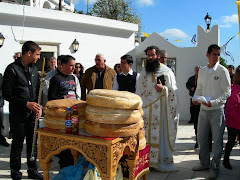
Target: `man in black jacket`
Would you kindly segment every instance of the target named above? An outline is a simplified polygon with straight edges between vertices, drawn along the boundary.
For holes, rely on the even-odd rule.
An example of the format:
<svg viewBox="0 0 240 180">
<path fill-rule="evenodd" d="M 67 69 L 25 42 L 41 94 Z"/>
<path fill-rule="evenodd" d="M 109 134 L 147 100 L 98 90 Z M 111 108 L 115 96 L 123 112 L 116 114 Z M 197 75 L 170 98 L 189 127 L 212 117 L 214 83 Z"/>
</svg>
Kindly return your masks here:
<svg viewBox="0 0 240 180">
<path fill-rule="evenodd" d="M 9 144 L 6 140 L 3 134 L 2 135 L 3 121 L 4 117 L 3 110 L 4 101 L 2 95 L 2 89 L 3 77 L 1 73 L 0 74 L 0 145 L 2 145 L 8 147 L 9 145 Z"/>
<path fill-rule="evenodd" d="M 23 44 L 22 49 L 22 57 L 17 59 L 16 61 L 7 66 L 4 74 L 3 85 L 3 98 L 9 102 L 10 120 L 10 127 L 12 134 L 12 143 L 11 148 L 10 157 L 11 179 L 17 180 L 22 178 L 22 173 L 20 172 L 21 166 L 21 155 L 23 148 L 23 143 L 26 136 L 27 150 L 28 178 L 35 179 L 43 179 L 42 175 L 38 173 L 37 168 L 36 160 L 37 156 L 37 146 L 35 143 L 34 150 L 35 161 L 34 159 L 33 163 L 30 159 L 32 147 L 33 138 L 35 121 L 35 117 L 38 118 L 41 116 L 42 112 L 41 106 L 37 102 L 39 86 L 40 83 L 38 71 L 35 65 L 34 65 L 40 57 L 40 52 L 41 48 L 36 43 L 31 41 L 28 41 Z"/>
<path fill-rule="evenodd" d="M 186 84 L 186 86 L 189 91 L 189 95 L 192 97 L 193 97 L 194 94 L 196 90 L 197 85 L 197 81 L 198 73 L 201 68 L 200 66 L 196 66 L 195 69 L 195 75 L 190 77 L 188 80 Z M 192 99 L 191 97 L 190 102 L 190 110 L 191 118 L 189 122 L 187 123 L 194 123 L 194 119 L 197 118 L 199 113 L 200 108 L 199 104 L 198 106 L 193 105 L 192 100 Z"/>
</svg>

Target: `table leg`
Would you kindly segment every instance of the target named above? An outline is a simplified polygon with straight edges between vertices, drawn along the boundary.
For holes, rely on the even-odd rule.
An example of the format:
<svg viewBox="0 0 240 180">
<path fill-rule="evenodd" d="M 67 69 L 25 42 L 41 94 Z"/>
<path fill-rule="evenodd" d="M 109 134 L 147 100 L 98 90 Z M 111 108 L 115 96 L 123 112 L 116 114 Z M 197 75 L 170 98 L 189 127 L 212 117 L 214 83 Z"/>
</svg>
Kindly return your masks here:
<svg viewBox="0 0 240 180">
<path fill-rule="evenodd" d="M 114 176 L 113 178 L 105 177 L 101 177 L 100 175 L 101 179 L 102 180 L 114 180 Z"/>
<path fill-rule="evenodd" d="M 147 177 L 146 176 L 148 175 L 144 174 L 142 177 L 142 180 L 147 180 Z"/>
<path fill-rule="evenodd" d="M 127 161 L 129 168 L 129 180 L 134 180 L 135 178 L 135 168 L 137 164 L 137 160 L 127 159 L 125 160 Z"/>
<path fill-rule="evenodd" d="M 49 170 L 53 161 L 51 158 L 48 162 L 40 162 L 40 164 L 43 170 L 43 179 L 45 180 L 49 180 Z"/>
<path fill-rule="evenodd" d="M 79 152 L 75 150 L 71 150 L 71 152 L 73 156 L 74 160 L 74 164 L 76 164 L 76 163 L 79 158 L 80 153 Z"/>
</svg>

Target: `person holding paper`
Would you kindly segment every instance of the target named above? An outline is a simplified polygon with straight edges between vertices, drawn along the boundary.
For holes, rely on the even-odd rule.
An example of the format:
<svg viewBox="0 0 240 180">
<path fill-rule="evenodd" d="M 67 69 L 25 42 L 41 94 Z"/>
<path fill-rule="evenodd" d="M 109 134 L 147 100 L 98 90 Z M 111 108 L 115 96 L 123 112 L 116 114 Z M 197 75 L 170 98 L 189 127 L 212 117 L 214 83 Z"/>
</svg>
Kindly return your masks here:
<svg viewBox="0 0 240 180">
<path fill-rule="evenodd" d="M 208 65 L 202 68 L 199 72 L 196 93 L 195 91 L 195 95 L 199 96 L 210 97 L 206 102 L 202 102 L 198 120 L 198 142 L 200 147 L 199 152 L 200 165 L 193 167 L 193 171 L 198 171 L 210 169 L 209 175 L 208 179 L 215 179 L 218 175 L 220 164 L 220 160 L 222 155 L 223 143 L 223 135 L 225 126 L 225 122 L 224 107 L 226 100 L 231 94 L 231 83 L 229 74 L 227 69 L 223 66 L 219 64 L 220 52 L 220 47 L 215 44 L 208 46 L 208 50 L 206 55 L 208 59 Z M 214 142 L 213 151 L 213 157 L 210 163 L 210 154 L 208 146 L 208 137 L 210 129 L 212 133 L 212 138 Z M 193 104 L 197 105 L 199 102 L 194 99 Z"/>
</svg>

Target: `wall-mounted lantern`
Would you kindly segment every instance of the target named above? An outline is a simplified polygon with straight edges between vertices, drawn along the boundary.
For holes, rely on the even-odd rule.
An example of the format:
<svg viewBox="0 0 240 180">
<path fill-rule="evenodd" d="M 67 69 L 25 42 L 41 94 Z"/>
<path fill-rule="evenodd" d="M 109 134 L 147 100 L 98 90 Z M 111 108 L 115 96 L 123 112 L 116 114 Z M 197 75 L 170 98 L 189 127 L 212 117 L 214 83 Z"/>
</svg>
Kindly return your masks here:
<svg viewBox="0 0 240 180">
<path fill-rule="evenodd" d="M 72 46 L 75 53 L 78 49 L 79 47 L 79 42 L 75 39 L 72 44 Z"/>
<path fill-rule="evenodd" d="M 0 49 L 2 47 L 5 39 L 3 35 L 0 33 Z"/>
</svg>

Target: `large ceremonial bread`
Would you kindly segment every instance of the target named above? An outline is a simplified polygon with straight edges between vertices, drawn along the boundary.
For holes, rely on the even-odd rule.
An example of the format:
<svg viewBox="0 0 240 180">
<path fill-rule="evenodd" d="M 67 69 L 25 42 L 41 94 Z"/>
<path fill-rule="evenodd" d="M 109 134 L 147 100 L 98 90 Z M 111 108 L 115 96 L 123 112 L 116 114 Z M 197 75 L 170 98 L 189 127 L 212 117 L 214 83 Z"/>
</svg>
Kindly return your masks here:
<svg viewBox="0 0 240 180">
<path fill-rule="evenodd" d="M 138 110 L 139 109 L 119 109 L 100 107 L 88 105 L 86 109 L 86 116 L 88 120 L 101 123 L 114 124 L 132 124 L 138 122 L 139 122 L 140 119 L 142 119 L 142 109 Z"/>
<path fill-rule="evenodd" d="M 90 105 L 101 107 L 113 108 L 126 109 L 138 109 L 142 108 L 142 104 L 143 104 L 140 96 L 137 95 L 126 91 L 120 91 L 104 89 L 93 89 L 95 90 L 91 90 L 87 96 L 87 104 Z"/>
<path fill-rule="evenodd" d="M 135 94 L 125 91 L 121 91 L 101 89 L 96 89 L 91 91 L 87 96 L 87 101 L 86 116 L 87 120 L 85 124 L 85 131 L 90 134 L 98 136 L 107 137 L 125 137 L 135 135 L 139 132 L 139 128 L 142 127 L 144 122 L 142 118 L 143 114 L 141 97 Z"/>
<path fill-rule="evenodd" d="M 139 123 L 135 123 L 130 125 L 120 124 L 108 124 L 100 123 L 89 121 L 87 120 L 85 124 L 85 131 L 90 134 L 103 137 L 126 137 L 130 136 L 135 135 L 139 132 Z"/>
<path fill-rule="evenodd" d="M 43 110 L 45 114 L 44 119 L 44 126 L 49 128 L 56 129 L 60 129 L 65 130 L 65 120 L 67 112 L 67 107 L 71 107 L 75 105 L 77 106 L 77 110 L 79 115 L 79 129 L 80 129 L 84 128 L 84 124 L 86 120 L 85 114 L 86 104 L 87 106 L 86 101 L 71 99 L 58 99 L 60 100 L 56 100 L 48 101 L 46 105 Z"/>
</svg>

